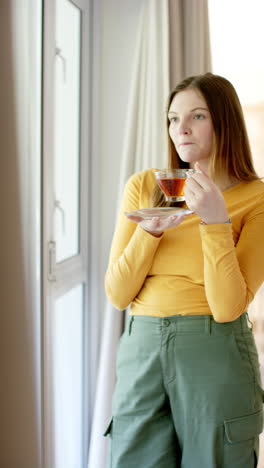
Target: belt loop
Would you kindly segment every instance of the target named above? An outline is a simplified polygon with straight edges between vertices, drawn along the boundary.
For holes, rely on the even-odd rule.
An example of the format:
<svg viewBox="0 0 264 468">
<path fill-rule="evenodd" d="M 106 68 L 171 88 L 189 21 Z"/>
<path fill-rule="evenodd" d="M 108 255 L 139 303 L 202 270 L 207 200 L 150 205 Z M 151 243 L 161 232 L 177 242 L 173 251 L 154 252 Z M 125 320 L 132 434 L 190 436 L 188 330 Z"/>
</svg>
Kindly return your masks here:
<svg viewBox="0 0 264 468">
<path fill-rule="evenodd" d="M 205 317 L 205 330 L 206 334 L 209 334 L 210 336 L 211 332 L 211 319 L 210 315 L 209 315 Z"/>
<path fill-rule="evenodd" d="M 134 316 L 131 316 L 129 324 L 129 337 L 131 335 L 133 320 L 134 322 Z"/>
</svg>

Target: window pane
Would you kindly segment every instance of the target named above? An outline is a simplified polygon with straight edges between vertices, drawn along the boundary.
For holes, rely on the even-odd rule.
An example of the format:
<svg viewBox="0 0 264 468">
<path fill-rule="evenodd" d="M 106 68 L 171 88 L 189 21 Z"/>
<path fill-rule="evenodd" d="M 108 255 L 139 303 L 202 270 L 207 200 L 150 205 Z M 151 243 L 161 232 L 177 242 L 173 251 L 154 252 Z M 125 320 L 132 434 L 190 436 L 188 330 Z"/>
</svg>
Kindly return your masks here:
<svg viewBox="0 0 264 468">
<path fill-rule="evenodd" d="M 238 0 L 208 0 L 209 12 L 210 34 L 211 43 L 212 59 L 213 72 L 223 76 L 230 80 L 235 87 L 241 101 L 243 105 L 248 104 L 263 102 L 264 96 L 263 86 L 264 74 L 264 61 L 260 57 L 260 51 L 258 45 L 263 44 L 263 32 L 264 2 L 261 0 L 253 0 L 251 4 Z"/>
<path fill-rule="evenodd" d="M 263 133 L 264 111 L 264 92 L 262 97 L 260 94 L 260 98 L 258 103 L 245 105 L 243 107 L 244 114 L 248 132 L 251 146 L 252 150 L 252 154 L 256 171 L 260 177 L 264 177 L 264 160 L 263 156 L 264 152 L 264 138 Z M 264 63 L 263 68 L 264 70 Z"/>
<path fill-rule="evenodd" d="M 79 253 L 79 201 L 80 185 L 79 181 L 80 161 L 79 157 L 80 149 L 80 80 L 81 14 L 80 10 L 67 0 L 57 0 L 56 7 L 56 43 L 55 68 L 55 125 L 54 132 L 55 164 L 55 236 L 57 244 L 57 257 L 55 261 L 59 262 Z"/>
<path fill-rule="evenodd" d="M 83 360 L 83 285 L 79 285 L 60 298 L 55 303 L 53 321 L 53 372 L 54 424 L 54 432 L 55 464 L 56 468 L 73 468 L 82 466 L 82 432 L 83 396 L 82 392 L 83 378 L 82 362 Z"/>
</svg>

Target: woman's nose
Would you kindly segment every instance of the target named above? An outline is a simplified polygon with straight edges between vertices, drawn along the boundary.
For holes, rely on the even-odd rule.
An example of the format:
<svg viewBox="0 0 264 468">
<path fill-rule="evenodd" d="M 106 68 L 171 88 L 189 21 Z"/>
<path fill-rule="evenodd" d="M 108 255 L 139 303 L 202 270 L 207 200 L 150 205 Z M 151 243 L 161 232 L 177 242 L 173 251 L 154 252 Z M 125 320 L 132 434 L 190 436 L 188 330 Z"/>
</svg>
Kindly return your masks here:
<svg viewBox="0 0 264 468">
<path fill-rule="evenodd" d="M 178 130 L 179 134 L 190 134 L 191 132 L 190 126 L 188 125 L 186 121 L 182 121 L 179 125 Z"/>
</svg>

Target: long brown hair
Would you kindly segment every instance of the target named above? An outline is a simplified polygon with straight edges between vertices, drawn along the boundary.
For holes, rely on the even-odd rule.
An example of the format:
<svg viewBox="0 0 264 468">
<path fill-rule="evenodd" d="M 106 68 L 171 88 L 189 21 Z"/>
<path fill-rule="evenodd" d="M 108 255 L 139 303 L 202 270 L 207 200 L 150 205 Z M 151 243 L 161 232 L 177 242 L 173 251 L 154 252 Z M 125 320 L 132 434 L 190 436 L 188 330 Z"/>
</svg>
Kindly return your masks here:
<svg viewBox="0 0 264 468">
<path fill-rule="evenodd" d="M 207 104 L 211 116 L 214 132 L 214 137 L 213 150 L 209 164 L 209 173 L 213 180 L 218 176 L 229 175 L 231 179 L 235 179 L 239 181 L 250 181 L 259 179 L 255 171 L 253 164 L 250 146 L 242 109 L 238 96 L 232 84 L 226 79 L 220 76 L 209 73 L 202 75 L 189 77 L 180 82 L 170 94 L 168 98 L 166 110 L 168 148 L 168 168 L 184 168 L 189 167 L 189 164 L 181 160 L 169 135 L 169 125 L 168 112 L 174 96 L 180 92 L 187 89 L 197 89 L 203 96 Z M 154 190 L 151 197 L 151 202 L 152 206 L 164 206 L 171 204 L 166 202 L 163 194 L 157 185 Z"/>
</svg>

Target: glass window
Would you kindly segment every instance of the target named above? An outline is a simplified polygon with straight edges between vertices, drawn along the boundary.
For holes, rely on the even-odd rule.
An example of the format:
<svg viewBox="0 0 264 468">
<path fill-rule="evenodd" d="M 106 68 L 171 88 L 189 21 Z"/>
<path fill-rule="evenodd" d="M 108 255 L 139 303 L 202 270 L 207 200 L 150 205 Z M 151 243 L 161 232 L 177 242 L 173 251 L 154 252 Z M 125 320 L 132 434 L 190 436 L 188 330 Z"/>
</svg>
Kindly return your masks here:
<svg viewBox="0 0 264 468">
<path fill-rule="evenodd" d="M 65 468 L 82 467 L 82 444 L 83 436 L 82 432 L 83 424 L 82 418 L 83 414 L 83 327 L 83 285 L 79 285 L 55 301 L 53 319 L 53 339 L 52 343 L 53 349 L 53 360 L 52 364 L 53 382 L 54 428 L 54 446 L 55 466 Z"/>
<path fill-rule="evenodd" d="M 80 221 L 79 211 L 80 191 L 80 182 L 79 178 L 80 166 L 80 83 L 81 11 L 68 0 L 56 0 L 56 44 L 55 67 L 55 110 L 54 127 L 55 187 L 55 239 L 57 244 L 56 261 L 60 262 L 79 253 Z"/>
</svg>

